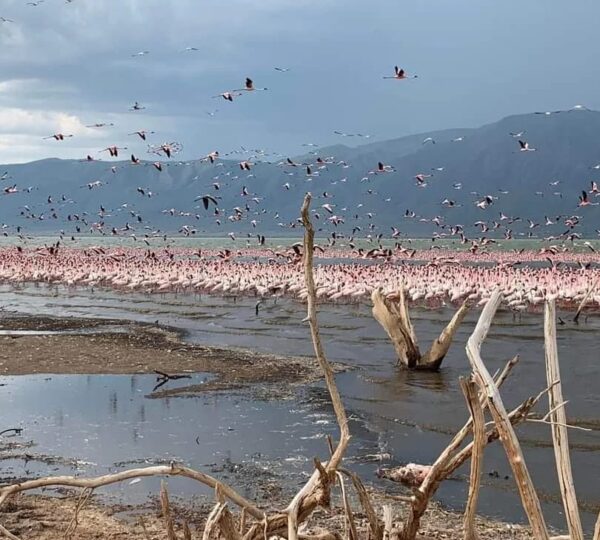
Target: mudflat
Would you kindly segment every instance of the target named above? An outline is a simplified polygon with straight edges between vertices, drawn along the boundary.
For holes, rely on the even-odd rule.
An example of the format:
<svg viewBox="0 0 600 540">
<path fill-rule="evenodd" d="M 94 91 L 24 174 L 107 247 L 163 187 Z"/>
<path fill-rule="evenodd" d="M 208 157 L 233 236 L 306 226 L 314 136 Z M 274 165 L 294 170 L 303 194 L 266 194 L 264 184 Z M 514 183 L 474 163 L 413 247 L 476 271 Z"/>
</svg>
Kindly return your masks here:
<svg viewBox="0 0 600 540">
<path fill-rule="evenodd" d="M 209 347 L 185 343 L 181 332 L 168 328 L 120 320 L 36 317 L 4 317 L 0 321 L 0 361 L 0 375 L 53 374 L 149 374 L 160 372 L 171 375 L 209 373 L 216 376 L 204 384 L 184 385 L 174 389 L 155 392 L 151 397 L 164 397 L 170 395 L 193 395 L 199 392 L 234 389 L 249 385 L 265 386 L 276 383 L 296 384 L 316 380 L 322 376 L 317 363 L 312 357 L 285 357 L 274 354 L 257 353 L 240 349 Z"/>
</svg>

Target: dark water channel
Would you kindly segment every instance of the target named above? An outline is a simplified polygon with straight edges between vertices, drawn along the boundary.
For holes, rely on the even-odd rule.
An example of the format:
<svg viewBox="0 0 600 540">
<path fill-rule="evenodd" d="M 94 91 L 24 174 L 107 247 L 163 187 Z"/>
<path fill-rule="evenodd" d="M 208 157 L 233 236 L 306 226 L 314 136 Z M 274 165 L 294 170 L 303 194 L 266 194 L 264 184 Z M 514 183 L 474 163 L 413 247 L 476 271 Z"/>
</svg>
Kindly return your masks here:
<svg viewBox="0 0 600 540">
<path fill-rule="evenodd" d="M 155 384 L 152 376 L 40 375 L 2 378 L 0 390 L 1 427 L 25 427 L 22 438 L 36 441 L 35 453 L 78 458 L 80 471 L 107 472 L 136 463 L 177 460 L 203 470 L 223 471 L 223 463 L 247 464 L 258 471 L 269 469 L 299 484 L 312 469 L 312 456 L 327 456 L 325 434 L 337 432 L 333 415 L 321 384 L 299 388 L 293 400 L 262 400 L 247 392 L 154 400 L 145 397 Z M 468 317 L 439 374 L 409 373 L 396 369 L 391 346 L 366 305 L 325 305 L 319 310 L 322 335 L 329 357 L 356 368 L 338 376 L 338 384 L 352 420 L 353 441 L 348 456 L 350 465 L 366 479 L 397 491 L 398 486 L 375 479 L 376 468 L 412 461 L 430 464 L 468 416 L 457 378 L 469 371 L 464 345 L 474 326 L 476 312 Z M 301 323 L 306 307 L 289 300 L 265 301 L 255 316 L 255 299 L 176 295 L 119 294 L 102 290 L 91 291 L 28 286 L 17 290 L 0 286 L 0 304 L 5 311 L 53 316 L 118 318 L 161 323 L 186 330 L 188 341 L 211 345 L 241 347 L 285 355 L 312 354 L 307 326 Z M 599 317 L 591 317 L 577 326 L 569 322 L 558 329 L 563 388 L 570 422 L 594 431 L 570 430 L 575 481 L 587 530 L 591 529 L 600 505 L 600 393 Z M 525 314 L 518 321 L 508 312 L 499 312 L 483 350 L 484 359 L 492 373 L 517 353 L 522 358 L 501 393 L 509 408 L 545 387 L 542 314 Z M 530 423 L 518 428 L 528 466 L 545 505 L 548 523 L 561 529 L 564 524 L 548 426 Z M 487 448 L 479 510 L 485 515 L 515 521 L 524 519 L 510 470 L 498 443 Z M 436 336 L 452 314 L 449 310 L 414 309 L 412 319 L 423 348 Z M 468 469 L 463 467 L 454 478 L 441 486 L 438 499 L 449 507 L 463 509 Z M 58 463 L 50 465 L 20 460 L 3 461 L 4 476 L 68 471 L 73 465 Z M 158 488 L 157 480 L 145 479 L 116 489 L 132 500 Z M 182 494 L 198 491 L 198 486 L 179 480 L 171 488 Z M 540 412 L 548 409 L 546 399 L 537 407 Z M 205 380 L 207 374 L 197 374 L 197 380 Z M 249 497 L 253 487 L 244 486 Z"/>
</svg>

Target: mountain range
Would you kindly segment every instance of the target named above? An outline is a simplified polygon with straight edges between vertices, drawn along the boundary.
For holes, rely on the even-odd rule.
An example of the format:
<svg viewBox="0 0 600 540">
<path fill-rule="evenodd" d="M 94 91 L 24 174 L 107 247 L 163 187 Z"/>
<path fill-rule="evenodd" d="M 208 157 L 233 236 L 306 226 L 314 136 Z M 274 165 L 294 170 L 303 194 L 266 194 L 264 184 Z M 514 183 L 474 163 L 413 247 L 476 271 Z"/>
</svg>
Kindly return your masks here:
<svg viewBox="0 0 600 540">
<path fill-rule="evenodd" d="M 160 172 L 149 160 L 136 165 L 120 157 L 114 161 L 46 159 L 29 163 L 1 166 L 2 189 L 15 186 L 14 192 L 0 195 L 0 217 L 7 235 L 15 234 L 17 225 L 23 233 L 37 234 L 64 231 L 68 234 L 89 234 L 91 228 L 111 234 L 178 233 L 204 235 L 298 235 L 297 219 L 303 195 L 310 190 L 316 198 L 312 206 L 323 234 L 355 232 L 356 236 L 383 234 L 389 238 L 393 226 L 407 236 L 427 237 L 436 232 L 444 235 L 452 225 L 461 224 L 467 236 L 481 236 L 482 226 L 473 223 L 488 222 L 488 236 L 502 236 L 508 227 L 515 237 L 557 235 L 565 231 L 564 217 L 581 216 L 577 233 L 595 237 L 600 226 L 600 205 L 577 206 L 582 190 L 590 191 L 592 181 L 600 180 L 600 111 L 576 110 L 553 113 L 516 115 L 482 127 L 437 131 L 356 146 L 313 147 L 303 156 L 289 157 L 294 165 L 287 164 L 287 156 L 276 156 L 257 151 L 223 155 L 214 164 L 206 160 L 180 162 L 162 157 Z M 219 215 L 211 201 L 207 210 L 197 198 L 207 194 L 216 198 Z M 240 161 L 252 162 L 250 171 L 240 170 Z M 529 151 L 521 151 L 520 140 L 529 144 Z M 600 202 L 591 192 L 589 202 Z M 378 171 L 378 163 L 384 164 L 384 172 Z M 494 231 L 494 220 L 502 226 Z M 487 204 L 476 206 L 488 196 Z M 556 225 L 546 225 L 547 218 Z"/>
</svg>

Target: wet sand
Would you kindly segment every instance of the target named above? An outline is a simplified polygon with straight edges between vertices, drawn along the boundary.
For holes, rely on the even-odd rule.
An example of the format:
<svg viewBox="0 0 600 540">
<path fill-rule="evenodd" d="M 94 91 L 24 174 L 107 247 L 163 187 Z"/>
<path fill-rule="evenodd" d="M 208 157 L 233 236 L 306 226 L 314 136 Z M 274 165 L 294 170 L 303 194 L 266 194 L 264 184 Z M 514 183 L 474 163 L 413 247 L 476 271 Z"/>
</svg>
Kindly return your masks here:
<svg viewBox="0 0 600 540">
<path fill-rule="evenodd" d="M 202 384 L 185 385 L 185 379 L 179 379 L 178 389 L 168 389 L 168 385 L 153 393 L 150 397 L 191 396 L 202 392 L 230 390 L 246 386 L 263 387 L 279 383 L 292 384 L 307 383 L 322 377 L 315 359 L 308 357 L 286 357 L 237 349 L 199 346 L 185 343 L 181 332 L 168 328 L 126 321 L 89 319 L 37 317 L 7 317 L 0 320 L 0 331 L 6 332 L 15 331 L 14 335 L 0 335 L 0 375 L 56 374 L 151 374 L 158 371 L 171 375 L 183 375 L 195 373 L 210 373 L 216 377 Z M 338 363 L 335 369 L 342 370 Z M 18 334 L 24 331 L 32 334 Z"/>
</svg>

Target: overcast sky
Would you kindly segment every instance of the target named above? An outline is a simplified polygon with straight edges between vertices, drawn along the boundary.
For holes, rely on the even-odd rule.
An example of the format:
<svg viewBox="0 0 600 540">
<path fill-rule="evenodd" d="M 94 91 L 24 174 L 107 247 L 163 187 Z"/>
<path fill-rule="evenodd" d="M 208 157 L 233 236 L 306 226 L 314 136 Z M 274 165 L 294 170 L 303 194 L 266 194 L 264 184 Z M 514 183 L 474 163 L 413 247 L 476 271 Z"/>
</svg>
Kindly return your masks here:
<svg viewBox="0 0 600 540">
<path fill-rule="evenodd" d="M 143 153 L 144 143 L 127 134 L 138 129 L 154 130 L 153 142 L 182 142 L 182 158 L 198 158 L 215 149 L 225 152 L 241 145 L 289 154 L 302 153 L 302 143 L 330 144 L 356 142 L 333 134 L 334 130 L 372 135 L 374 141 L 435 129 L 477 126 L 515 113 L 568 108 L 580 103 L 600 110 L 600 72 L 598 68 L 600 4 L 597 0 L 503 0 L 293 0 L 46 0 L 33 7 L 24 0 L 1 0 L 0 16 L 10 20 L 0 23 L 0 162 L 7 163 L 51 157 L 83 158 L 113 143 Z M 210 97 L 242 86 L 246 75 L 268 91 L 246 94 L 232 103 Z M 384 80 L 396 64 L 419 78 L 405 81 Z M 62 142 L 42 139 L 56 132 L 75 135 Z M 113 128 L 96 129 L 84 127 L 99 122 L 115 123 Z M 135 101 L 146 107 L 143 111 L 128 111 Z M 148 55 L 131 57 L 139 51 L 149 51 Z M 276 72 L 275 67 L 290 68 L 288 72 Z"/>
</svg>

